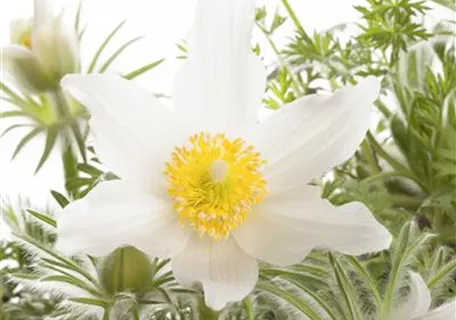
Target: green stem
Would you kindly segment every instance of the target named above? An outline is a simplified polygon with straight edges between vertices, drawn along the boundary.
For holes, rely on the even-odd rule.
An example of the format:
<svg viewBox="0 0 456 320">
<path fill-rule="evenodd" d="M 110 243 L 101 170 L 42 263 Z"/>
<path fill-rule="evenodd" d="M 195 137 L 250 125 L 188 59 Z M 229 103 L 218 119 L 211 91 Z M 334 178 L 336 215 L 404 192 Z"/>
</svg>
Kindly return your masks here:
<svg viewBox="0 0 456 320">
<path fill-rule="evenodd" d="M 395 176 L 399 175 L 410 179 L 417 183 L 424 191 L 428 191 L 427 190 L 426 186 L 422 183 L 418 177 L 417 177 L 405 166 L 388 154 L 378 142 L 372 134 L 371 132 L 367 132 L 367 139 L 374 150 L 393 167 L 396 171 Z M 384 173 L 387 174 L 393 174 L 391 173 Z"/>
<path fill-rule="evenodd" d="M 362 143 L 361 147 L 362 151 L 370 169 L 372 172 L 376 173 L 380 172 L 380 169 L 378 165 L 374 155 L 369 145 L 366 140 Z"/>
<path fill-rule="evenodd" d="M 61 157 L 63 165 L 65 184 L 66 189 L 69 195 L 74 198 L 77 196 L 77 190 L 72 190 L 66 187 L 68 182 L 77 178 L 78 176 L 78 171 L 77 167 L 78 163 L 78 157 L 73 153 L 72 145 L 69 133 L 65 132 L 62 152 Z M 60 123 L 69 123 L 75 120 L 71 119 L 71 115 L 68 103 L 64 94 L 60 89 L 57 89 L 51 93 L 51 97 L 54 103 L 54 106 Z"/>
<path fill-rule="evenodd" d="M 209 320 L 218 320 L 218 312 L 211 309 L 204 304 L 204 300 L 199 303 L 199 309 L 200 319 Z"/>
<path fill-rule="evenodd" d="M 275 53 L 282 68 L 287 72 L 290 77 L 293 88 L 298 95 L 299 96 L 303 96 L 304 94 L 303 90 L 301 90 L 298 80 L 295 75 L 288 63 L 283 59 L 280 53 L 280 52 L 273 41 L 270 36 L 270 34 L 265 28 L 265 27 L 260 24 L 257 23 L 257 25 L 261 31 L 262 31 L 271 47 Z"/>
<path fill-rule="evenodd" d="M 383 180 L 389 178 L 395 178 L 399 177 L 408 179 L 413 181 L 418 184 L 420 184 L 420 181 L 412 174 L 408 172 L 404 171 L 393 171 L 391 172 L 383 172 L 375 174 L 363 180 L 364 183 L 371 183 L 379 180 Z"/>
<path fill-rule="evenodd" d="M 308 36 L 303 27 L 289 3 L 288 0 L 281 0 L 281 1 L 287 12 L 290 17 L 298 30 L 304 37 L 308 37 Z"/>
<path fill-rule="evenodd" d="M 73 152 L 71 145 L 68 144 L 68 145 L 63 148 L 65 148 L 62 153 L 62 160 L 64 172 L 65 186 L 66 189 L 68 193 L 72 198 L 76 197 L 78 193 L 77 191 L 67 187 L 67 183 L 77 178 L 78 176 L 78 168 L 77 170 L 78 163 L 77 159 Z"/>
<path fill-rule="evenodd" d="M 110 316 L 110 312 L 109 308 L 106 308 L 103 315 L 103 320 L 109 320 Z"/>
<path fill-rule="evenodd" d="M 250 297 L 246 297 L 243 301 L 243 304 L 245 312 L 247 319 L 248 320 L 254 320 L 254 313 L 252 300 Z"/>
<path fill-rule="evenodd" d="M 68 121 L 71 117 L 71 115 L 67 101 L 65 96 L 61 89 L 55 89 L 51 94 L 52 100 L 53 98 L 54 105 L 58 118 L 60 122 Z"/>
<path fill-rule="evenodd" d="M 385 118 L 389 120 L 393 115 L 393 114 L 384 103 L 379 100 L 377 100 L 374 104 L 383 115 Z"/>
<path fill-rule="evenodd" d="M 416 197 L 398 194 L 394 194 L 390 195 L 390 197 L 395 206 L 397 206 L 405 208 L 410 210 L 415 211 L 419 209 L 423 203 L 423 199 L 418 198 Z"/>
</svg>

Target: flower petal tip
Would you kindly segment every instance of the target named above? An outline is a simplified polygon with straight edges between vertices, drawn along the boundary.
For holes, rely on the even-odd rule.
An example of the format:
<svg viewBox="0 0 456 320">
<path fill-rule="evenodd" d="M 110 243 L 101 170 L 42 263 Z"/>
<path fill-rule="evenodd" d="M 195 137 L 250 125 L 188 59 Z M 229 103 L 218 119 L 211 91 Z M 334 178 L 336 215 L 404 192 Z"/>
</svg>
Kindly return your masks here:
<svg viewBox="0 0 456 320">
<path fill-rule="evenodd" d="M 82 75 L 74 74 L 67 74 L 61 79 L 60 83 L 61 87 L 66 88 L 71 87 L 75 81 L 79 81 L 77 80 L 81 79 Z"/>
<path fill-rule="evenodd" d="M 366 92 L 366 94 L 370 97 L 372 97 L 372 101 L 374 101 L 377 99 L 381 89 L 381 83 L 376 77 L 372 76 L 368 76 L 368 77 L 362 80 L 358 83 L 357 88 Z"/>
</svg>

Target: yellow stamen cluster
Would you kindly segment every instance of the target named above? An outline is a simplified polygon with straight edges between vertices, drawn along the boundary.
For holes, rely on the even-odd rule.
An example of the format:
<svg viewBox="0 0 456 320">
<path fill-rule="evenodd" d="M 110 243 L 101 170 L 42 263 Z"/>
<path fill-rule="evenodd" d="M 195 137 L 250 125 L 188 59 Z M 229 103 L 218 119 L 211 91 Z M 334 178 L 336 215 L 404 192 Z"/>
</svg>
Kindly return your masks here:
<svg viewBox="0 0 456 320">
<path fill-rule="evenodd" d="M 231 231 L 243 223 L 254 205 L 260 202 L 267 194 L 266 183 L 260 171 L 265 162 L 260 158 L 260 154 L 254 151 L 253 146 L 249 145 L 241 139 L 230 140 L 223 134 L 198 133 L 190 137 L 190 147 L 176 147 L 172 153 L 171 161 L 167 162 L 165 171 L 169 184 L 168 194 L 174 199 L 174 207 L 180 218 L 180 223 L 190 225 L 198 231 L 200 235 L 208 235 L 216 239 L 227 237 Z"/>
<path fill-rule="evenodd" d="M 23 46 L 28 47 L 26 48 L 31 49 L 32 45 L 31 41 L 31 37 L 32 36 L 28 35 L 26 36 L 21 40 L 20 44 Z"/>
</svg>

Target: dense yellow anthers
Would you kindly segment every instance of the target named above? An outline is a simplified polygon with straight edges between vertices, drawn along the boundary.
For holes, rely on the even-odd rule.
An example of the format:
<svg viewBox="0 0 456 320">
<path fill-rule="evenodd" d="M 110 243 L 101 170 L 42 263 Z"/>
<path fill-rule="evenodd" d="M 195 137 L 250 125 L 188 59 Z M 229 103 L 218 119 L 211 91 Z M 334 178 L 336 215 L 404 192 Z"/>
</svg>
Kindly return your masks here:
<svg viewBox="0 0 456 320">
<path fill-rule="evenodd" d="M 23 46 L 27 47 L 28 49 L 32 49 L 31 37 L 32 36 L 28 35 L 22 39 L 20 44 Z"/>
<path fill-rule="evenodd" d="M 266 182 L 261 173 L 261 168 L 265 163 L 251 145 L 240 139 L 229 140 L 224 134 L 199 133 L 190 137 L 190 147 L 176 147 L 172 153 L 170 161 L 166 163 L 166 173 L 169 184 L 168 192 L 174 201 L 174 207 L 180 218 L 180 223 L 191 225 L 202 235 L 208 235 L 216 239 L 227 237 L 231 231 L 243 223 L 252 209 L 252 206 L 260 202 L 267 195 Z"/>
</svg>

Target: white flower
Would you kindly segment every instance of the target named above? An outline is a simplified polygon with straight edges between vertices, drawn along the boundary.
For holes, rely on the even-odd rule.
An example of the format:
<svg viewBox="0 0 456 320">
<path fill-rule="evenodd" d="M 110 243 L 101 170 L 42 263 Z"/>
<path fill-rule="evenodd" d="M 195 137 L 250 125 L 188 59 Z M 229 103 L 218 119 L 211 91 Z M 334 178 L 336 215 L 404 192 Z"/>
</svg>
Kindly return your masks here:
<svg viewBox="0 0 456 320">
<path fill-rule="evenodd" d="M 10 25 L 10 32 L 12 45 L 3 48 L 3 62 L 6 69 L 23 89 L 35 92 L 40 92 L 57 88 L 60 80 L 65 74 L 77 72 L 79 67 L 78 40 L 74 31 L 70 32 L 65 28 L 61 16 L 55 16 L 52 11 L 48 0 L 34 0 L 34 15 L 33 19 L 24 20 L 18 19 L 13 20 Z"/>
<path fill-rule="evenodd" d="M 103 183 L 82 200 L 72 203 L 60 214 L 58 248 L 70 253 L 83 251 L 100 256 L 123 244 L 133 245 L 152 256 L 171 258 L 174 275 L 182 284 L 202 283 L 206 304 L 215 309 L 221 309 L 227 302 L 241 300 L 254 288 L 258 276 L 257 259 L 284 266 L 299 263 L 314 247 L 324 247 L 353 255 L 382 250 L 389 246 L 392 237 L 361 203 L 353 203 L 337 208 L 320 198 L 318 188 L 307 186 L 310 180 L 351 157 L 363 139 L 368 127 L 371 106 L 379 93 L 379 83 L 370 77 L 357 86 L 342 89 L 329 96 L 311 95 L 286 106 L 263 122 L 258 124 L 257 113 L 265 87 L 265 71 L 261 61 L 250 52 L 250 35 L 254 19 L 254 0 L 200 0 L 187 63 L 176 79 L 173 94 L 173 110 L 167 109 L 154 97 L 132 82 L 110 75 L 70 75 L 62 81 L 63 86 L 89 109 L 92 115 L 91 126 L 95 136 L 95 147 L 102 161 L 123 179 Z"/>
<path fill-rule="evenodd" d="M 414 272 L 410 272 L 411 284 L 411 292 L 406 303 L 396 310 L 390 318 L 392 320 L 456 320 L 456 299 L 431 311 L 430 309 L 431 303 L 431 295 L 425 283 L 420 275 Z"/>
</svg>

